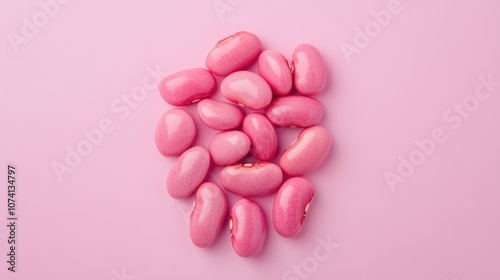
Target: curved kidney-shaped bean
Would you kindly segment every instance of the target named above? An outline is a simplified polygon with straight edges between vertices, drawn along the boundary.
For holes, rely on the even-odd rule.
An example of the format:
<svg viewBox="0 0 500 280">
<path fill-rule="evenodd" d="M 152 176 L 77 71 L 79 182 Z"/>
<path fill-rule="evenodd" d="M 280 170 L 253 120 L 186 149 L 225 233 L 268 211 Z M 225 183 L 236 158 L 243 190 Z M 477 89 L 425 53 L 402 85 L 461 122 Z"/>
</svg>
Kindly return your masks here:
<svg viewBox="0 0 500 280">
<path fill-rule="evenodd" d="M 156 127 L 155 138 L 156 145 L 161 154 L 165 156 L 177 156 L 179 155 L 191 146 L 196 136 L 196 128 L 194 120 L 189 113 L 182 109 L 178 108 L 175 108 L 168 111 L 162 115 Z"/>
<path fill-rule="evenodd" d="M 201 121 L 208 127 L 213 129 L 218 130 L 224 131 L 234 129 L 239 126 L 243 122 L 244 114 L 242 110 L 236 106 L 231 104 L 212 100 L 208 99 L 204 99 L 199 102 L 197 106 L 197 110 L 199 114 Z"/>
<path fill-rule="evenodd" d="M 264 79 L 259 75 L 249 71 L 239 71 L 231 74 L 224 79 L 221 84 L 221 92 L 223 96 L 229 100 L 238 104 L 241 106 L 246 107 L 252 110 L 260 110 L 269 105 L 272 99 L 272 90 Z"/>
<path fill-rule="evenodd" d="M 248 32 L 242 31 L 227 37 L 217 43 L 210 52 L 207 57 L 205 63 L 208 69 L 213 73 L 219 76 L 225 76 L 231 73 L 245 68 L 251 65 L 258 57 L 261 51 L 261 43 L 259 38 L 255 35 Z"/>
<path fill-rule="evenodd" d="M 278 146 L 278 141 L 277 134 L 274 127 L 268 119 L 264 116 L 260 114 L 256 113 L 248 114 L 243 121 L 242 127 L 242 131 L 249 137 L 251 144 L 251 148 L 250 150 L 253 156 L 259 160 L 264 161 L 270 161 L 276 154 Z"/>
<path fill-rule="evenodd" d="M 173 165 L 168 174 L 166 184 L 168 193 L 174 198 L 185 198 L 191 195 L 203 181 L 208 171 L 210 164 L 210 156 L 208 151 L 204 148 L 200 146 L 196 146 L 187 150 L 182 154 L 174 165 Z"/>
<path fill-rule="evenodd" d="M 320 93 L 325 88 L 327 81 L 327 69 L 323 59 L 320 53 L 314 46 L 307 44 L 301 44 L 295 48 L 293 55 L 292 62 L 294 70 L 293 75 L 295 89 L 300 93 L 308 96 Z"/>
<path fill-rule="evenodd" d="M 246 198 L 242 198 L 233 205 L 230 216 L 230 226 L 231 240 L 234 251 L 241 257 L 251 257 L 257 255 L 262 249 L 266 239 L 267 229 L 265 215 L 261 207 L 256 203 Z"/>
<path fill-rule="evenodd" d="M 270 50 L 264 50 L 260 55 L 258 61 L 258 70 L 260 75 L 267 81 L 271 88 L 274 94 L 281 96 L 287 95 L 291 90 L 293 82 L 292 77 L 292 73 L 288 63 L 284 56 L 277 52 Z"/>
<path fill-rule="evenodd" d="M 218 165 L 224 165 L 233 164 L 245 157 L 249 152 L 251 143 L 247 135 L 240 131 L 225 131 L 214 135 L 209 144 L 209 151 L 211 155 L 213 162 Z"/>
<path fill-rule="evenodd" d="M 314 189 L 312 184 L 309 180 L 299 177 L 294 177 L 284 182 L 280 188 L 274 200 L 272 214 L 273 224 L 275 229 L 281 236 L 288 237 L 294 237 L 301 231 L 303 222 L 306 214 L 309 208 L 310 202 L 314 194 Z"/>
<path fill-rule="evenodd" d="M 190 236 L 193 243 L 194 244 L 199 247 L 206 247 L 211 245 L 216 239 L 226 218 L 228 210 L 227 202 L 223 190 L 217 185 L 213 183 L 208 182 L 201 184 L 196 193 L 193 208 L 190 219 Z"/>
<path fill-rule="evenodd" d="M 220 174 L 220 178 L 221 186 L 228 191 L 245 197 L 258 196 L 263 196 L 271 194 L 278 190 L 283 180 L 283 175 L 280 167 L 275 164 L 267 162 L 261 162 L 259 163 L 251 164 L 251 163 L 228 166 L 223 169 Z"/>
<path fill-rule="evenodd" d="M 187 70 L 181 71 L 165 77 L 159 84 L 159 90 L 161 95 L 166 102 L 172 105 L 177 106 L 187 105 L 214 94 L 217 88 L 215 78 L 211 72 L 202 68 L 193 68 Z"/>
<path fill-rule="evenodd" d="M 305 129 L 300 133 L 296 141 L 285 150 L 281 156 L 279 164 L 284 173 L 290 176 L 301 176 L 310 172 L 320 166 L 329 153 L 331 146 L 331 136 L 325 128 L 320 126 L 315 126 Z"/>
<path fill-rule="evenodd" d="M 280 126 L 285 126 L 308 127 L 315 125 L 320 122 L 323 116 L 323 107 L 319 101 L 313 98 L 305 96 L 285 96 L 283 97 L 279 97 L 273 100 L 271 104 L 266 109 L 266 115 L 273 124 Z"/>
</svg>

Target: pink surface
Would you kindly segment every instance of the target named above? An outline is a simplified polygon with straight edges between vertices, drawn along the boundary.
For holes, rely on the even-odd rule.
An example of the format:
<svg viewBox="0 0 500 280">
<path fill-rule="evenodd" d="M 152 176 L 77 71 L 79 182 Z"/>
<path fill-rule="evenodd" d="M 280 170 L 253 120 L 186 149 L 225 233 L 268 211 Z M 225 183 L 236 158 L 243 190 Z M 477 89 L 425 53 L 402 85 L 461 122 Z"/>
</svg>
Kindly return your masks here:
<svg viewBox="0 0 500 280">
<path fill-rule="evenodd" d="M 39 1 L 0 1 L 0 31 L 4 38 L 0 43 L 0 187 L 0 280 L 57 279 L 148 280 L 165 279 L 314 279 L 500 280 L 500 144 L 500 95 L 500 69 L 499 2 L 494 0 L 474 1 L 335 1 L 263 0 L 151 1 L 70 1 L 53 8 L 45 26 L 21 32 L 26 22 L 45 23 Z M 307 216 L 307 224 L 295 239 L 282 238 L 272 229 L 270 215 L 274 196 L 255 199 L 265 210 L 269 231 L 263 251 L 256 258 L 242 259 L 232 251 L 227 223 L 211 248 L 199 249 L 190 240 L 188 222 L 193 199 L 174 200 L 165 192 L 166 171 L 176 160 L 159 155 L 154 143 L 155 126 L 161 114 L 171 107 L 158 95 L 157 84 L 162 77 L 188 68 L 204 67 L 206 55 L 219 39 L 243 29 L 259 35 L 264 49 L 274 49 L 290 60 L 294 48 L 303 42 L 315 45 L 325 59 L 330 76 L 325 92 L 314 96 L 326 106 L 321 124 L 329 130 L 333 139 L 332 152 L 323 166 L 305 177 L 315 185 L 315 195 Z M 17 273 L 7 271 L 6 183 L 7 162 L 17 165 L 18 230 Z M 301 129 L 278 129 L 281 150 L 292 142 Z M 214 131 L 201 128 L 195 143 L 206 146 Z M 58 177 L 52 167 L 65 165 L 68 154 L 71 162 Z M 187 108 L 197 122 L 196 104 Z M 8 38 L 17 38 L 17 53 Z M 228 200 L 230 206 L 239 198 L 230 194 Z M 77 148 L 87 156 L 75 156 Z M 374 23 L 377 17 L 384 26 Z M 386 175 L 393 178 L 388 185 Z"/>
</svg>

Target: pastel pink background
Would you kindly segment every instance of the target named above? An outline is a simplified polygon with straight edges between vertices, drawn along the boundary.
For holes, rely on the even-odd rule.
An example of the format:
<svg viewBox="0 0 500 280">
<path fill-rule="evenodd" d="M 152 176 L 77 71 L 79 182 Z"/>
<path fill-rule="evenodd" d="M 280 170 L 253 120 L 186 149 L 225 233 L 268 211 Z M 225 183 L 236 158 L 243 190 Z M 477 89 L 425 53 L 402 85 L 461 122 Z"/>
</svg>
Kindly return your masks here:
<svg viewBox="0 0 500 280">
<path fill-rule="evenodd" d="M 16 53 L 7 39 L 9 32 L 21 33 L 23 17 L 31 18 L 40 8 L 38 1 L 0 1 L 0 78 L 0 278 L 12 280 L 51 279 L 153 280 L 160 279 L 302 279 L 282 276 L 289 268 L 311 258 L 320 238 L 330 238 L 340 246 L 307 275 L 309 279 L 500 280 L 500 87 L 455 131 L 442 117 L 444 112 L 474 93 L 480 75 L 500 81 L 500 1 L 401 1 L 402 9 L 380 33 L 348 63 L 339 46 L 343 41 L 352 44 L 356 26 L 362 28 L 372 19 L 370 12 L 385 9 L 390 1 L 308 1 L 292 0 L 228 1 L 235 6 L 220 19 L 213 6 L 214 1 L 70 1 Z M 154 130 L 158 117 L 169 107 L 154 88 L 123 120 L 111 110 L 111 104 L 141 84 L 148 66 L 169 73 L 192 67 L 203 67 L 206 54 L 219 39 L 242 29 L 259 35 L 265 48 L 277 50 L 290 58 L 295 46 L 306 42 L 317 46 L 327 62 L 330 80 L 327 90 L 317 97 L 325 106 L 323 125 L 331 131 L 335 149 L 322 168 L 307 176 L 316 186 L 316 194 L 302 233 L 295 239 L 281 238 L 271 227 L 265 249 L 257 258 L 241 259 L 232 251 L 227 226 L 212 248 L 198 249 L 190 242 L 186 220 L 192 204 L 191 199 L 176 201 L 168 196 L 165 189 L 166 172 L 174 160 L 160 156 L 154 144 Z M 435 127 L 442 127 L 448 138 L 413 174 L 391 191 L 384 177 L 386 171 L 397 172 L 399 154 L 407 157 L 416 147 L 413 140 L 429 137 Z M 6 261 L 6 163 L 16 163 L 18 170 L 18 273 L 8 272 Z M 82 131 L 97 128 L 100 121 L 108 117 L 116 128 L 60 183 L 51 167 L 53 161 L 64 162 L 67 146 L 73 147 L 84 138 Z M 282 149 L 294 139 L 299 130 L 280 130 Z M 212 131 L 201 129 L 197 144 L 207 145 Z M 270 216 L 272 197 L 256 199 Z M 238 197 L 229 196 L 232 204 Z"/>
</svg>

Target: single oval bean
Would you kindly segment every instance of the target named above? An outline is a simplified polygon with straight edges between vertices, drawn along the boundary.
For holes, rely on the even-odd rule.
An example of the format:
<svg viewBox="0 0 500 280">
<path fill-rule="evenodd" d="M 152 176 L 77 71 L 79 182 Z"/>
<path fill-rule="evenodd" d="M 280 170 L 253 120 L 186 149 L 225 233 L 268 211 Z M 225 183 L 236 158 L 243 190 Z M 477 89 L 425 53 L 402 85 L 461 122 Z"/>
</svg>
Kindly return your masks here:
<svg viewBox="0 0 500 280">
<path fill-rule="evenodd" d="M 243 111 L 239 108 L 231 104 L 216 101 L 208 99 L 204 99 L 198 103 L 197 108 L 201 121 L 208 127 L 213 129 L 222 131 L 234 129 L 240 125 L 243 121 L 244 115 Z"/>
<path fill-rule="evenodd" d="M 174 198 L 185 198 L 191 195 L 203 181 L 208 171 L 210 164 L 210 156 L 208 151 L 204 148 L 200 146 L 196 146 L 187 150 L 182 154 L 174 165 L 173 165 L 168 174 L 166 184 L 168 193 Z"/>
<path fill-rule="evenodd" d="M 320 166 L 329 153 L 331 146 L 331 137 L 327 130 L 320 126 L 315 126 L 305 129 L 300 133 L 296 141 L 285 150 L 281 156 L 279 164 L 284 173 L 291 176 L 301 176 L 310 172 Z"/>
<path fill-rule="evenodd" d="M 260 110 L 269 105 L 272 99 L 272 90 L 264 79 L 257 74 L 247 71 L 239 71 L 231 74 L 224 79 L 221 84 L 221 92 L 223 96 L 229 100 L 238 104 L 241 106 L 246 107 L 252 110 Z"/>
<path fill-rule="evenodd" d="M 220 174 L 220 178 L 221 186 L 228 191 L 245 197 L 258 196 L 263 196 L 271 194 L 277 191 L 281 184 L 283 179 L 283 174 L 279 166 L 273 163 L 267 162 L 259 162 L 261 163 L 250 164 L 252 163 L 228 166 L 223 169 Z"/>
<path fill-rule="evenodd" d="M 256 113 L 248 114 L 243 121 L 242 127 L 242 131 L 249 137 L 251 144 L 251 152 L 253 156 L 259 160 L 264 161 L 270 161 L 276 154 L 278 146 L 278 141 L 277 134 L 273 126 L 269 120 L 264 116 L 260 114 Z"/>
<path fill-rule="evenodd" d="M 209 148 L 210 154 L 214 163 L 218 165 L 226 165 L 235 163 L 240 160 L 247 155 L 250 149 L 250 141 L 247 135 L 240 131 L 225 131 L 214 135 L 209 144 Z"/>
<path fill-rule="evenodd" d="M 283 237 L 294 237 L 301 231 L 303 222 L 306 214 L 309 208 L 310 202 L 314 194 L 314 189 L 312 183 L 307 179 L 299 177 L 294 177 L 284 182 L 280 188 L 274 200 L 272 214 L 273 224 L 276 231 Z"/>
<path fill-rule="evenodd" d="M 196 128 L 194 120 L 189 113 L 182 109 L 178 108 L 175 108 L 168 111 L 162 115 L 156 127 L 155 138 L 155 142 L 158 149 L 161 154 L 168 157 L 171 156 L 177 156 L 179 155 L 191 146 L 196 136 Z"/>
<path fill-rule="evenodd" d="M 211 245 L 216 239 L 227 216 L 228 209 L 226 198 L 222 189 L 214 183 L 208 182 L 201 184 L 197 191 L 195 198 L 192 212 L 190 218 L 190 236 L 193 243 L 194 244 L 199 247 L 206 247 Z"/>
<path fill-rule="evenodd" d="M 285 126 L 308 127 L 315 125 L 320 122 L 323 116 L 323 107 L 319 101 L 311 97 L 301 96 L 286 96 L 275 98 L 273 101 L 266 109 L 266 114 L 269 120 L 274 124 L 280 126 Z"/>
<path fill-rule="evenodd" d="M 251 33 L 242 31 L 227 37 L 217 43 L 210 52 L 207 57 L 205 63 L 208 69 L 213 73 L 219 76 L 225 76 L 233 72 L 244 69 L 252 64 L 258 57 L 261 51 L 261 43 L 259 38 L 255 35 Z"/>
<path fill-rule="evenodd" d="M 215 78 L 210 71 L 202 68 L 194 68 L 175 73 L 166 77 L 160 82 L 159 87 L 160 94 L 166 102 L 172 105 L 177 106 L 187 105 L 198 101 L 214 94 L 217 88 Z"/>
<path fill-rule="evenodd" d="M 293 71 L 294 87 L 300 93 L 309 96 L 320 93 L 325 88 L 327 80 L 327 71 L 326 66 L 322 57 L 318 50 L 314 46 L 307 44 L 301 44 L 295 48 L 293 55 L 292 61 L 294 72 Z"/>
<path fill-rule="evenodd" d="M 260 75 L 267 81 L 271 88 L 274 94 L 281 96 L 287 95 L 291 90 L 293 82 L 292 77 L 292 73 L 288 63 L 284 56 L 277 52 L 270 50 L 264 50 L 260 55 L 258 61 L 258 70 Z"/>
<path fill-rule="evenodd" d="M 258 254 L 264 246 L 267 230 L 265 215 L 261 207 L 256 203 L 243 197 L 234 204 L 231 210 L 229 226 L 230 228 L 231 240 L 234 251 L 241 257 L 252 257 Z"/>
</svg>

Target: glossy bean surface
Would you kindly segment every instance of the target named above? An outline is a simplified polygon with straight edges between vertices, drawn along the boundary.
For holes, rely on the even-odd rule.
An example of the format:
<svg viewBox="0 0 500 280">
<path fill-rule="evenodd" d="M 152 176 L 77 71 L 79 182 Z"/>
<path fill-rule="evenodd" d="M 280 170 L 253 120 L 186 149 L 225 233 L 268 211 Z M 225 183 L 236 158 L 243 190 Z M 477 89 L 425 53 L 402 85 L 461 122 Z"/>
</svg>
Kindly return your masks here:
<svg viewBox="0 0 500 280">
<path fill-rule="evenodd" d="M 315 125 L 320 122 L 323 116 L 323 106 L 319 101 L 313 98 L 304 96 L 285 96 L 276 98 L 273 101 L 266 109 L 266 115 L 271 122 L 276 125 L 281 126 L 308 127 Z"/>
<path fill-rule="evenodd" d="M 283 174 L 279 166 L 273 163 L 265 162 L 261 162 L 259 163 L 251 164 L 251 163 L 227 166 L 221 171 L 220 178 L 221 186 L 228 191 L 244 197 L 261 196 L 272 194 L 278 190 L 283 180 Z"/>
<path fill-rule="evenodd" d="M 266 240 L 267 228 L 265 215 L 261 207 L 255 202 L 246 198 L 242 198 L 235 203 L 231 209 L 229 226 L 230 226 L 231 241 L 234 250 L 240 257 L 252 257 L 258 254 L 262 249 Z"/>
<path fill-rule="evenodd" d="M 205 63 L 207 68 L 216 75 L 221 76 L 226 76 L 236 71 L 241 70 L 251 65 L 258 57 L 261 51 L 261 43 L 259 38 L 255 35 L 249 32 L 241 31 L 243 32 L 238 32 L 223 39 L 216 44 L 207 56 Z"/>
<path fill-rule="evenodd" d="M 177 156 L 179 155 L 191 146 L 196 136 L 196 127 L 193 117 L 186 111 L 179 108 L 175 108 L 168 111 L 162 115 L 156 127 L 155 138 L 155 142 L 158 149 L 161 154 L 168 157 L 173 156 Z"/>
<path fill-rule="evenodd" d="M 217 88 L 215 78 L 210 71 L 202 68 L 194 68 L 182 71 L 181 71 L 165 77 L 159 84 L 159 90 L 161 95 L 166 102 L 172 105 L 177 106 L 187 105 L 198 101 L 214 94 Z"/>
<path fill-rule="evenodd" d="M 272 99 L 272 90 L 264 79 L 257 74 L 249 71 L 239 71 L 231 74 L 224 79 L 221 84 L 221 92 L 224 97 L 233 102 L 241 106 L 254 110 L 260 110 L 269 105 Z"/>
<path fill-rule="evenodd" d="M 240 131 L 225 131 L 214 135 L 209 144 L 209 149 L 211 157 L 214 163 L 218 165 L 226 165 L 233 164 L 240 160 L 247 155 L 250 149 L 250 141 L 247 135 Z"/>
<path fill-rule="evenodd" d="M 171 168 L 168 174 L 166 184 L 168 193 L 174 198 L 178 199 L 190 196 L 203 181 L 208 171 L 210 164 L 210 156 L 207 150 L 203 147 L 199 146 L 195 146 L 185 151 Z"/>
<path fill-rule="evenodd" d="M 244 114 L 242 110 L 236 106 L 228 103 L 216 101 L 208 99 L 205 99 L 200 101 L 197 105 L 197 110 L 199 114 L 201 121 L 208 127 L 213 129 L 218 130 L 224 131 L 234 129 L 241 125 L 244 117 Z"/>
<path fill-rule="evenodd" d="M 324 61 L 320 53 L 314 46 L 307 44 L 301 44 L 295 48 L 292 59 L 294 86 L 298 92 L 304 95 L 309 96 L 317 94 L 324 90 L 327 82 L 327 69 Z"/>
<path fill-rule="evenodd" d="M 271 88 L 274 94 L 281 96 L 287 95 L 291 90 L 293 84 L 292 73 L 288 63 L 284 56 L 277 52 L 270 50 L 264 50 L 260 55 L 258 61 L 258 70 L 260 75 L 267 81 Z"/>
<path fill-rule="evenodd" d="M 190 218 L 190 236 L 193 243 L 194 244 L 199 247 L 206 247 L 211 245 L 216 239 L 228 214 L 228 208 L 226 198 L 222 189 L 214 183 L 206 182 L 199 187 L 196 193 L 192 212 Z"/>
<path fill-rule="evenodd" d="M 331 136 L 325 128 L 320 126 L 315 126 L 305 129 L 301 132 L 295 142 L 286 149 L 281 156 L 279 164 L 284 173 L 290 176 L 302 176 L 312 171 L 321 165 L 328 155 L 331 147 Z"/>
<path fill-rule="evenodd" d="M 294 237 L 301 231 L 304 220 L 314 193 L 314 189 L 312 183 L 307 179 L 300 177 L 295 177 L 289 179 L 282 184 L 274 200 L 272 214 L 273 225 L 275 229 L 281 236 L 288 237 Z"/>
<path fill-rule="evenodd" d="M 248 114 L 243 121 L 242 127 L 242 131 L 249 137 L 251 144 L 251 148 L 250 150 L 253 156 L 259 160 L 264 161 L 269 161 L 274 158 L 276 154 L 278 146 L 278 139 L 276 131 L 270 121 L 264 116 L 260 114 L 256 113 Z"/>
</svg>

